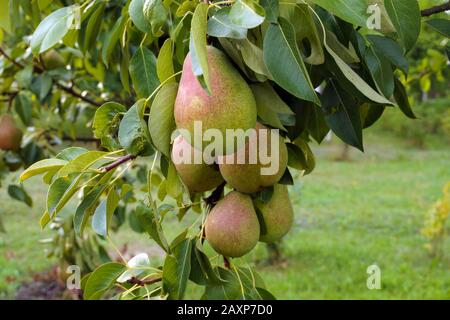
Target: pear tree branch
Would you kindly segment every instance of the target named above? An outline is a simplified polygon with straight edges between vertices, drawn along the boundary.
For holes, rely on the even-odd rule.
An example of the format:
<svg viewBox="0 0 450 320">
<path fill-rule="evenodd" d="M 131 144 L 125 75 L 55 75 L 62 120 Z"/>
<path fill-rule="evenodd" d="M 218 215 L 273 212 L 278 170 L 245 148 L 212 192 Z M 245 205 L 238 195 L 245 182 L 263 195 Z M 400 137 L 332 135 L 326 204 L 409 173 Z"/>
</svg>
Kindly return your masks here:
<svg viewBox="0 0 450 320">
<path fill-rule="evenodd" d="M 55 81 L 56 86 L 67 93 L 77 98 L 94 106 L 98 107 L 102 105 L 102 103 L 100 103 L 89 98 L 76 91 L 71 87 L 66 86 L 60 82 L 59 81 Z M 21 69 L 24 69 L 25 67 L 23 64 L 17 61 L 10 56 L 5 52 L 3 48 L 0 47 L 0 54 L 2 55 L 8 60 L 15 65 Z M 38 73 L 42 73 L 44 70 L 43 68 L 37 65 L 34 65 L 35 69 Z"/>
<path fill-rule="evenodd" d="M 421 11 L 421 16 L 424 17 L 428 17 L 432 15 L 444 12 L 450 10 L 450 1 L 444 4 L 429 8 Z"/>
<path fill-rule="evenodd" d="M 106 172 L 108 172 L 123 164 L 136 158 L 136 156 L 134 155 L 129 154 L 121 157 L 116 160 L 108 165 L 107 165 L 101 169 L 101 171 Z"/>
</svg>

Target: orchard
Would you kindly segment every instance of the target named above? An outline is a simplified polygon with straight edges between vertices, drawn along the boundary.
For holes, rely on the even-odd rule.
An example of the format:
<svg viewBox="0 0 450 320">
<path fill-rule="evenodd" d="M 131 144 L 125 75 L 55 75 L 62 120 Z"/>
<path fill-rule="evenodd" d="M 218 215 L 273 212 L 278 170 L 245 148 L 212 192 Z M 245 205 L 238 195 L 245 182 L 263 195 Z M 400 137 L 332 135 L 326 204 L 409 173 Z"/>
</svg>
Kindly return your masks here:
<svg viewBox="0 0 450 320">
<path fill-rule="evenodd" d="M 33 202 L 27 190 L 28 179 L 41 176 L 41 187 L 46 189 L 45 210 L 37 222 L 42 229 L 59 228 L 66 230 L 61 249 L 55 248 L 64 270 L 71 264 L 82 268 L 79 284 L 84 299 L 184 299 L 191 283 L 202 288 L 201 299 L 276 299 L 256 268 L 240 261 L 260 243 L 275 244 L 289 234 L 296 216 L 287 188 L 315 171 L 316 161 L 311 144 L 322 143 L 330 131 L 348 146 L 364 151 L 363 131 L 389 115 L 386 110 L 398 108 L 409 122 L 415 119 L 407 84 L 410 71 L 408 60 L 425 25 L 442 41 L 448 41 L 450 22 L 441 15 L 450 8 L 450 3 L 425 1 L 428 7 L 416 0 L 237 0 L 221 1 L 169 0 L 34 0 L 28 1 L 0 0 L 0 178 L 11 197 L 32 206 Z M 105 247 L 114 246 L 109 235 L 121 227 L 126 218 L 148 243 L 156 244 L 165 253 L 162 263 L 154 263 L 144 254 L 126 260 L 117 248 L 118 259 L 112 259 Z M 175 237 L 169 237 L 163 228 L 168 216 L 175 216 L 181 224 L 185 218 L 193 222 Z M 5 185 L 6 176 L 16 171 L 20 177 L 15 183 Z M 73 202 L 77 207 L 68 217 L 60 215 Z M 450 54 L 450 48 L 446 42 L 442 55 Z"/>
</svg>

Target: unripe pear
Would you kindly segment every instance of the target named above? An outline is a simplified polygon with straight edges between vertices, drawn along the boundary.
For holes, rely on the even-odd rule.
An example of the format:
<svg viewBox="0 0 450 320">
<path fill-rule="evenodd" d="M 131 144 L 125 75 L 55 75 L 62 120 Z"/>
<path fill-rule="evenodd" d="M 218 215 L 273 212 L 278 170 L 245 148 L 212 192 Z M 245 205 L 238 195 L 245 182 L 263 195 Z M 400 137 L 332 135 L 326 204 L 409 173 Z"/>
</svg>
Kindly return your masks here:
<svg viewBox="0 0 450 320">
<path fill-rule="evenodd" d="M 260 225 L 250 196 L 234 191 L 233 191 L 220 200 L 211 211 L 207 217 L 205 224 L 206 239 L 214 249 L 218 253 L 228 257 L 239 257 L 244 255 L 251 251 L 256 245 L 260 236 Z"/>
<path fill-rule="evenodd" d="M 6 114 L 1 116 L 0 117 L 0 149 L 7 151 L 17 151 L 20 147 L 22 139 L 22 131 L 18 128 L 14 119 L 11 115 Z"/>
<path fill-rule="evenodd" d="M 256 127 L 257 111 L 255 99 L 251 90 L 247 83 L 232 65 L 223 52 L 211 46 L 207 46 L 207 54 L 211 91 L 210 95 L 202 86 L 193 72 L 191 55 L 189 53 L 184 62 L 182 75 L 174 108 L 175 119 L 178 129 L 185 129 L 190 135 L 187 139 L 189 143 L 199 149 L 207 145 L 206 141 L 198 145 L 193 141 L 202 141 L 203 132 L 209 129 L 217 129 L 223 139 L 223 149 L 216 150 L 218 155 L 226 153 L 226 144 L 234 145 L 232 139 L 225 139 L 227 129 L 241 129 L 245 130 Z M 201 121 L 202 132 L 197 132 L 194 138 L 194 121 Z M 230 153 L 238 149 L 229 147 Z"/>
<path fill-rule="evenodd" d="M 42 57 L 43 62 L 46 70 L 51 70 L 60 68 L 64 68 L 66 66 L 66 62 L 63 56 L 53 49 L 51 49 L 43 54 Z"/>
<path fill-rule="evenodd" d="M 223 179 L 217 167 L 205 163 L 202 158 L 202 164 L 195 164 L 194 161 L 195 154 L 198 153 L 201 155 L 201 151 L 194 149 L 180 134 L 174 141 L 172 151 L 172 160 L 183 182 L 187 187 L 191 194 L 208 191 L 213 189 L 223 183 Z M 186 159 L 185 163 L 179 163 L 178 159 Z"/>
<path fill-rule="evenodd" d="M 266 203 L 260 200 L 255 200 L 255 206 L 261 214 L 260 218 L 264 221 L 264 225 L 261 229 L 260 241 L 268 243 L 276 242 L 289 232 L 293 224 L 294 216 L 293 208 L 290 200 L 287 186 L 279 184 L 275 184 L 274 187 L 274 191 L 270 200 Z"/>
<path fill-rule="evenodd" d="M 287 148 L 283 138 L 277 134 L 276 135 L 279 140 L 279 148 L 274 153 L 271 149 L 271 132 L 276 133 L 259 123 L 256 126 L 256 139 L 247 141 L 245 147 L 241 148 L 234 154 L 218 157 L 219 168 L 222 175 L 227 183 L 237 190 L 244 193 L 253 193 L 261 191 L 265 187 L 271 186 L 277 183 L 281 178 L 286 170 L 288 158 Z M 264 165 L 261 162 L 259 156 L 261 150 L 264 155 L 265 153 L 272 162 Z M 268 174 L 260 169 L 271 167 L 272 164 L 274 173 Z M 252 157 L 249 154 L 256 151 L 257 162 L 251 161 Z M 262 129 L 266 130 L 267 134 L 261 138 L 260 133 Z M 244 164 L 239 164 L 238 159 L 245 159 Z M 278 162 L 278 169 L 275 163 Z M 256 140 L 256 147 L 254 142 Z"/>
</svg>

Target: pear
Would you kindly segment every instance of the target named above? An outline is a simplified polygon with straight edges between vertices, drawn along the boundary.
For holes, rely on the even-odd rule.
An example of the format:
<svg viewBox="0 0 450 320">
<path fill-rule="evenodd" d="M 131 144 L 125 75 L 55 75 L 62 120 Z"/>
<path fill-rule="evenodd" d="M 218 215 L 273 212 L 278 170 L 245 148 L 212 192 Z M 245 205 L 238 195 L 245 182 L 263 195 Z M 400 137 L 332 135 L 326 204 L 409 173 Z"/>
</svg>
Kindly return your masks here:
<svg viewBox="0 0 450 320">
<path fill-rule="evenodd" d="M 184 62 L 182 75 L 175 103 L 174 114 L 177 127 L 185 130 L 184 134 L 187 141 L 198 149 L 204 148 L 208 143 L 202 141 L 203 133 L 209 129 L 216 129 L 223 140 L 223 148 L 217 148 L 216 155 L 225 154 L 227 149 L 226 145 L 230 144 L 230 154 L 238 149 L 232 147 L 235 139 L 225 139 L 227 129 L 241 129 L 245 130 L 256 127 L 257 111 L 255 99 L 251 90 L 247 83 L 232 65 L 223 52 L 211 46 L 207 46 L 207 52 L 208 66 L 211 89 L 210 94 L 203 88 L 193 72 L 192 58 L 189 52 Z M 194 137 L 194 121 L 201 121 L 202 132 L 196 132 Z M 198 144 L 193 141 L 204 142 Z"/>
<path fill-rule="evenodd" d="M 268 243 L 276 242 L 289 232 L 293 224 L 294 216 L 293 208 L 290 200 L 287 186 L 279 184 L 275 184 L 274 187 L 274 191 L 270 200 L 266 203 L 260 200 L 255 200 L 255 207 L 260 212 L 260 217 L 264 222 L 264 227 L 261 227 L 260 241 Z"/>
<path fill-rule="evenodd" d="M 287 166 L 288 156 L 287 148 L 283 138 L 277 134 L 279 141 L 279 147 L 276 153 L 272 152 L 271 147 L 271 130 L 258 123 L 256 126 L 256 139 L 246 141 L 245 147 L 239 149 L 236 153 L 224 156 L 219 156 L 218 160 L 220 171 L 226 182 L 238 191 L 245 193 L 253 193 L 261 191 L 265 187 L 271 186 L 279 182 L 285 171 Z M 251 147 L 257 154 L 263 149 L 263 154 L 267 154 L 274 162 L 262 165 L 258 154 L 257 162 L 251 161 L 250 153 Z M 270 167 L 272 164 L 274 173 L 261 172 L 261 169 Z M 263 129 L 268 130 L 265 138 L 261 138 L 259 133 Z M 238 163 L 238 159 L 246 159 L 243 164 Z M 278 167 L 275 165 L 278 161 Z M 256 148 L 254 146 L 256 140 Z"/>
<path fill-rule="evenodd" d="M 195 164 L 194 159 L 195 153 L 201 153 L 200 151 L 195 149 L 180 135 L 174 141 L 172 151 L 172 160 L 183 182 L 192 194 L 208 191 L 213 189 L 220 185 L 224 181 L 217 167 L 213 165 L 208 165 L 202 161 L 202 164 Z M 186 158 L 186 163 L 178 163 L 178 157 Z"/>
<path fill-rule="evenodd" d="M 50 70 L 61 68 L 65 68 L 66 64 L 64 57 L 54 49 L 52 49 L 42 54 L 42 59 L 45 69 Z"/>
<path fill-rule="evenodd" d="M 0 117 L 0 149 L 7 151 L 17 151 L 20 147 L 22 139 L 22 132 L 17 126 L 15 120 L 11 115 L 6 114 L 1 116 Z"/>
<path fill-rule="evenodd" d="M 205 231 L 207 240 L 216 252 L 228 257 L 239 257 L 244 255 L 251 251 L 256 245 L 260 236 L 260 225 L 250 196 L 234 191 L 233 191 L 220 200 L 211 211 L 207 217 L 205 224 Z"/>
</svg>

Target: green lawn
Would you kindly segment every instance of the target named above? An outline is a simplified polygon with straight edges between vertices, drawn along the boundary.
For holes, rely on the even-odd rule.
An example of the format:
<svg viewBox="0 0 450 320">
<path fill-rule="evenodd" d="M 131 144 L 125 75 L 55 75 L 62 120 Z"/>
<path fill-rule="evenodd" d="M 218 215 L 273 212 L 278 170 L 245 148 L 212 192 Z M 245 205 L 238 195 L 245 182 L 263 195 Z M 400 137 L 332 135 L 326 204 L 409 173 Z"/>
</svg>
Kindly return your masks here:
<svg viewBox="0 0 450 320">
<path fill-rule="evenodd" d="M 352 149 L 349 162 L 338 162 L 333 159 L 340 153 L 341 144 L 335 142 L 316 148 L 317 167 L 311 176 L 296 179 L 296 186 L 291 188 L 291 194 L 296 214 L 296 226 L 283 242 L 283 251 L 287 262 L 276 266 L 256 266 L 266 281 L 267 286 L 278 298 L 297 299 L 450 299 L 450 255 L 438 259 L 432 259 L 425 248 L 425 239 L 419 234 L 425 214 L 434 201 L 440 197 L 443 185 L 450 180 L 450 150 L 444 146 L 430 150 L 418 150 L 393 138 L 378 135 L 368 132 L 365 155 Z M 36 242 L 46 236 L 39 231 L 38 221 L 45 197 L 45 188 L 36 182 L 27 185 L 35 201 L 35 207 L 31 209 L 9 199 L 3 187 L 0 191 L 1 213 L 8 233 L 0 235 L 0 298 L 12 298 L 21 280 L 30 280 L 31 272 L 45 269 L 56 262 L 45 258 L 42 245 Z M 134 242 L 130 250 L 150 252 L 155 258 L 159 254 L 145 236 L 139 236 L 125 228 L 113 238 L 118 246 L 126 242 Z M 381 290 L 368 290 L 366 286 L 366 267 L 375 263 L 381 267 Z M 252 263 L 267 256 L 264 245 L 258 245 L 257 250 L 238 263 Z M 178 229 L 170 222 L 171 235 Z M 446 240 L 445 247 L 449 252 L 450 239 Z"/>
</svg>

